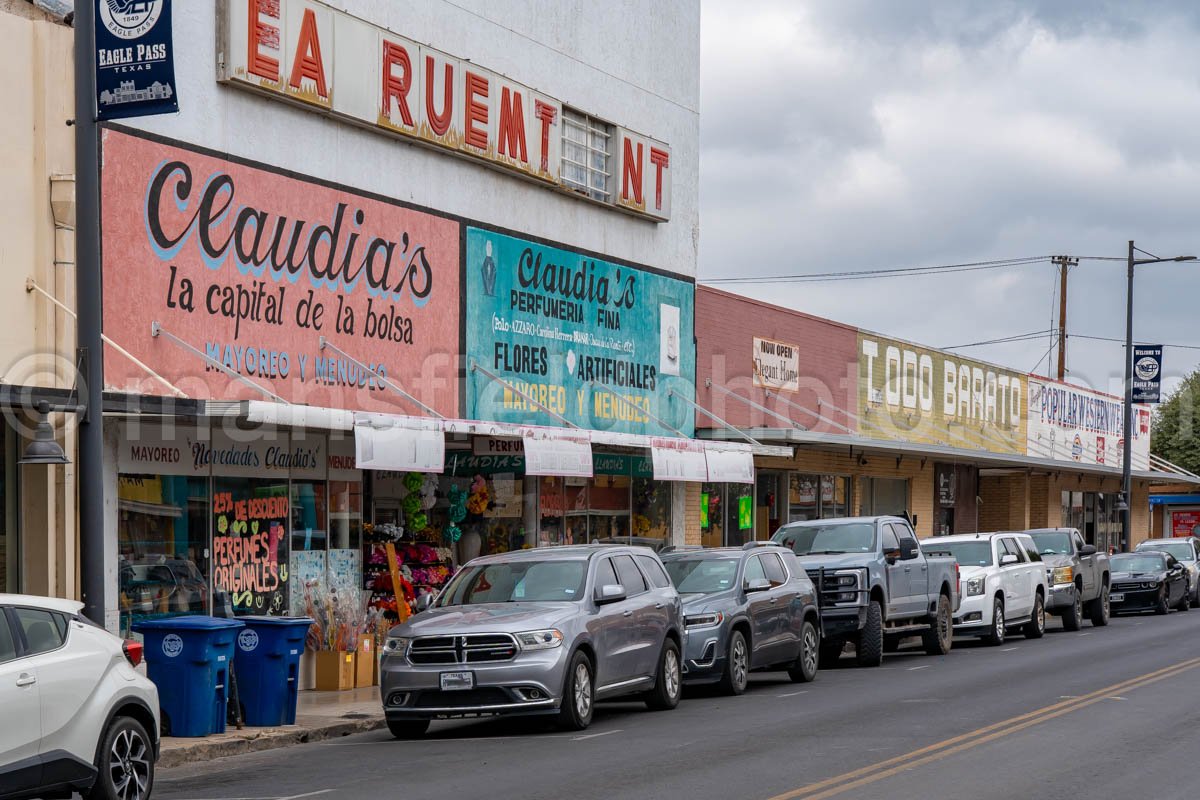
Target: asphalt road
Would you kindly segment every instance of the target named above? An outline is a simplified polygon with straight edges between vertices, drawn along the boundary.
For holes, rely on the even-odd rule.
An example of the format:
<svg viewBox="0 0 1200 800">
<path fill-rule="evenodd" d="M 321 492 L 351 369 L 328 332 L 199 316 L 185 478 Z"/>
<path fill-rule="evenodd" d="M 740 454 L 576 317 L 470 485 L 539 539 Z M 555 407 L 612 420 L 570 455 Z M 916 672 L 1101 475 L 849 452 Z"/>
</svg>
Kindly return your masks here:
<svg viewBox="0 0 1200 800">
<path fill-rule="evenodd" d="M 945 798 L 1173 798 L 1196 796 L 1193 777 L 1200 728 L 1200 611 L 1113 619 L 1111 626 L 1067 633 L 1052 618 L 1046 638 L 1036 642 L 1015 636 L 999 649 L 959 638 L 948 657 L 931 657 L 912 649 L 888 656 L 880 669 L 858 669 L 847 659 L 809 685 L 790 684 L 785 674 L 758 674 L 744 696 L 731 698 L 690 690 L 676 711 L 654 713 L 635 703 L 601 704 L 591 727 L 581 734 L 564 734 L 542 724 L 516 721 L 436 721 L 425 741 L 394 742 L 385 731 L 159 772 L 155 800 L 326 798 L 490 798 L 644 800 L 659 798 L 778 800 Z"/>
</svg>

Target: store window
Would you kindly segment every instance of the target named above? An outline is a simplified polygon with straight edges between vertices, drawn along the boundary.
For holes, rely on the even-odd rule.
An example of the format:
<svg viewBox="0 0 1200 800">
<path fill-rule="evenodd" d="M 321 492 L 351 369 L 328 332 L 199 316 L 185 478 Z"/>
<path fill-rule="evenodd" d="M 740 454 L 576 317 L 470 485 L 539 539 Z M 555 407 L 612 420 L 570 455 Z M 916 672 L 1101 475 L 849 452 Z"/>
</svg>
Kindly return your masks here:
<svg viewBox="0 0 1200 800">
<path fill-rule="evenodd" d="M 749 484 L 704 483 L 701 492 L 701 544 L 706 547 L 740 546 L 754 539 L 756 514 L 755 499 L 755 485 Z"/>
<path fill-rule="evenodd" d="M 1062 527 L 1077 528 L 1083 535 L 1086 542 L 1103 551 L 1120 547 L 1121 528 L 1120 513 L 1116 507 L 1118 494 L 1114 493 L 1103 493 L 1071 491 L 1062 491 Z"/>
<path fill-rule="evenodd" d="M 129 635 L 131 624 L 141 620 L 170 615 L 209 613 L 207 574 L 209 569 L 209 478 L 162 475 L 121 475 L 118 479 L 118 573 L 120 628 L 123 635 Z"/>
<path fill-rule="evenodd" d="M 632 481 L 632 505 L 633 515 L 631 523 L 631 530 L 634 537 L 651 540 L 647 544 L 656 545 L 669 543 L 672 517 L 671 488 L 670 484 L 654 480 L 649 477 L 634 477 Z"/>
<path fill-rule="evenodd" d="M 216 615 L 253 614 L 288 614 L 289 543 L 287 529 L 290 519 L 290 494 L 287 480 L 256 478 L 227 478 L 216 478 L 212 504 L 212 580 L 214 611 Z"/>
<path fill-rule="evenodd" d="M 614 126 L 572 109 L 563 107 L 562 160 L 561 177 L 564 185 L 593 199 L 608 202 L 611 198 L 612 190 Z"/>
<path fill-rule="evenodd" d="M 15 442 L 7 427 L 0 424 L 0 465 L 4 469 L 0 475 L 0 593 L 15 593 L 21 590 L 18 573 L 19 555 L 17 534 L 15 493 L 9 481 L 16 476 L 15 451 Z"/>
<path fill-rule="evenodd" d="M 781 490 L 781 484 L 786 477 L 783 473 L 761 471 L 756 474 L 756 538 L 762 540 L 768 539 L 782 524 L 782 513 L 786 506 Z"/>
<path fill-rule="evenodd" d="M 868 516 L 883 515 L 891 515 L 904 516 L 908 510 L 908 483 L 907 479 L 877 478 L 868 477 L 863 479 L 863 494 L 862 498 L 863 514 Z"/>
<path fill-rule="evenodd" d="M 792 473 L 789 477 L 789 522 L 819 519 L 845 517 L 849 515 L 849 478 L 844 476 Z"/>
</svg>

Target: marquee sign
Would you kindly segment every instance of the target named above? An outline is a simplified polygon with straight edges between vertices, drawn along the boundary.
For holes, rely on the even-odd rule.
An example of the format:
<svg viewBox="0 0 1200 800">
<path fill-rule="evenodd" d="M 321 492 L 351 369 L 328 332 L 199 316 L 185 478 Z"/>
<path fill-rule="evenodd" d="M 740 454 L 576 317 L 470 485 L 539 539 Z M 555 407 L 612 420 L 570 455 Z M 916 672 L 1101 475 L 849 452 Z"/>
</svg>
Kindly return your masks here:
<svg viewBox="0 0 1200 800">
<path fill-rule="evenodd" d="M 564 103 L 492 71 L 417 42 L 314 0 L 222 0 L 219 11 L 218 81 L 261 92 L 385 132 L 497 166 L 551 186 L 572 190 L 561 178 Z M 666 221 L 671 211 L 671 147 L 665 143 L 617 126 L 610 151 L 617 170 L 611 177 L 615 190 L 610 204 L 641 216 Z"/>
</svg>

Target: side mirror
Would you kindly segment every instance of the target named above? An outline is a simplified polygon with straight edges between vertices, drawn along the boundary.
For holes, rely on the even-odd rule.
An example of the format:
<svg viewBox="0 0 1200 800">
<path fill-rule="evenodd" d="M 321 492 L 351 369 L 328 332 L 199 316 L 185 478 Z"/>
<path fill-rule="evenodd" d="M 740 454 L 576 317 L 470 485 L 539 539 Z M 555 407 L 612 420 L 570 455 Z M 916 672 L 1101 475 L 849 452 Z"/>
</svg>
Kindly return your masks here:
<svg viewBox="0 0 1200 800">
<path fill-rule="evenodd" d="M 416 613 L 420 613 L 429 609 L 434 603 L 436 599 L 436 594 L 428 593 L 419 597 L 415 605 Z"/>
<path fill-rule="evenodd" d="M 900 558 L 903 552 L 898 548 L 890 548 L 884 550 L 883 554 L 885 559 L 889 565 L 894 565 Z"/>
<path fill-rule="evenodd" d="M 910 540 L 907 542 L 901 542 L 901 552 L 900 556 L 901 560 L 910 560 L 917 557 L 920 551 L 917 545 Z"/>
<path fill-rule="evenodd" d="M 604 605 L 619 602 L 625 600 L 627 596 L 626 592 L 623 586 L 618 584 L 606 584 L 596 588 L 594 599 L 597 605 Z"/>
<path fill-rule="evenodd" d="M 765 578 L 758 578 L 752 580 L 746 581 L 743 588 L 746 593 L 753 593 L 771 590 L 771 582 Z"/>
<path fill-rule="evenodd" d="M 1097 550 L 1095 546 L 1090 544 L 1086 544 L 1079 550 L 1079 556 L 1084 557 L 1091 556 L 1096 554 Z"/>
<path fill-rule="evenodd" d="M 1000 557 L 1000 566 L 1005 566 L 1013 564 L 1018 563 L 1019 559 L 1016 555 L 1006 553 Z"/>
</svg>

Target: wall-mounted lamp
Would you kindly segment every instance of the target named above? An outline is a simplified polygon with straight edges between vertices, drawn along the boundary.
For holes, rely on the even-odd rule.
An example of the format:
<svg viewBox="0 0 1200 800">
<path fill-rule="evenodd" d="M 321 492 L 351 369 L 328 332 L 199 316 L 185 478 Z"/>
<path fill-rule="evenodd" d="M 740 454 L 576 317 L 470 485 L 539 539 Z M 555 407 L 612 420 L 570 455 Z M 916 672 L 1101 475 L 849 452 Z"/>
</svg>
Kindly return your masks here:
<svg viewBox="0 0 1200 800">
<path fill-rule="evenodd" d="M 36 426 L 33 438 L 24 450 L 22 457 L 18 460 L 18 464 L 57 465 L 70 463 L 63 450 L 55 438 L 53 429 L 49 422 L 48 417 L 50 410 L 49 404 L 45 401 L 39 401 L 35 407 L 34 415 L 36 420 Z"/>
</svg>

